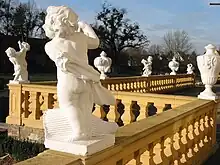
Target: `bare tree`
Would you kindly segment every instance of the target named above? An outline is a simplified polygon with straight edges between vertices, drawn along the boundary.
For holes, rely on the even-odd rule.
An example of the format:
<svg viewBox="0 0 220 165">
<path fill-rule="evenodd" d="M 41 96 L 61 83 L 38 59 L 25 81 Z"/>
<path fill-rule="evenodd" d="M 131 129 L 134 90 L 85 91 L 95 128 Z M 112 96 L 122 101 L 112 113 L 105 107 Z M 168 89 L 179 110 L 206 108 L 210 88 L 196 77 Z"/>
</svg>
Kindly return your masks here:
<svg viewBox="0 0 220 165">
<path fill-rule="evenodd" d="M 180 52 L 185 54 L 189 52 L 191 49 L 192 51 L 192 43 L 190 42 L 190 38 L 188 34 L 188 33 L 183 30 L 177 30 L 175 31 L 169 31 L 166 35 L 165 33 L 163 40 L 164 38 L 164 45 L 167 52 Z"/>
<path fill-rule="evenodd" d="M 151 55 L 161 55 L 159 54 L 163 53 L 163 47 L 160 45 L 154 44 L 150 46 L 148 50 L 148 54 Z"/>
<path fill-rule="evenodd" d="M 0 29 L 1 33 L 5 34 L 6 35 L 11 35 L 12 30 L 13 30 L 12 26 L 13 22 L 13 15 L 16 7 L 18 3 L 18 1 L 16 0 L 0 0 Z"/>
<path fill-rule="evenodd" d="M 38 35 L 38 30 L 41 29 L 45 15 L 44 11 L 38 10 L 34 1 L 29 1 L 26 3 L 21 3 L 17 6 L 13 15 L 13 34 L 16 35 L 20 36 L 23 40 L 27 40 L 28 37 L 35 37 L 37 33 Z"/>
</svg>

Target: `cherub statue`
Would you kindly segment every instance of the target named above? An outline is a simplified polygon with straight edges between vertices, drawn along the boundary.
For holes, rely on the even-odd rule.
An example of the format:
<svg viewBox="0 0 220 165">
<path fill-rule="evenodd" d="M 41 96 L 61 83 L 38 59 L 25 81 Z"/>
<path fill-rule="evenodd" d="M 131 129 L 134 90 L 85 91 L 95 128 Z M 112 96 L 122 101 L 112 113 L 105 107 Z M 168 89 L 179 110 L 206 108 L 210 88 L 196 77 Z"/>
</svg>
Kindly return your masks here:
<svg viewBox="0 0 220 165">
<path fill-rule="evenodd" d="M 92 114 L 93 104 L 105 105 L 115 105 L 115 99 L 112 93 L 102 86 L 100 82 L 100 73 L 88 64 L 88 60 L 87 53 L 88 49 L 96 49 L 99 45 L 99 39 L 90 25 L 79 20 L 78 16 L 71 8 L 64 6 L 51 6 L 47 8 L 47 13 L 43 27 L 47 36 L 52 40 L 45 45 L 45 50 L 50 59 L 55 62 L 57 69 L 57 77 L 58 81 L 57 86 L 57 93 L 59 105 L 59 110 L 52 109 L 47 111 L 44 115 L 45 141 L 45 147 L 53 149 L 82 155 L 91 154 L 90 151 L 85 151 L 85 153 L 79 152 L 75 147 L 71 146 L 73 144 L 78 145 L 77 141 L 82 141 L 83 144 L 88 144 L 86 141 L 99 137 L 98 140 L 115 133 L 118 127 L 116 123 L 104 121 Z M 111 135 L 111 140 L 106 141 L 105 147 L 114 144 L 114 139 Z M 63 145 L 68 143 L 69 148 L 65 149 Z M 59 145 L 54 145 L 54 141 L 59 141 Z"/>
<path fill-rule="evenodd" d="M 187 74 L 193 74 L 195 72 L 193 70 L 195 69 L 191 63 L 189 64 L 187 64 Z"/>
<path fill-rule="evenodd" d="M 100 74 L 100 79 L 106 79 L 107 77 L 108 76 L 104 73 L 109 73 L 110 71 L 110 67 L 111 69 L 112 62 L 111 58 L 107 57 L 107 55 L 103 50 L 100 55 L 100 57 L 96 57 L 94 60 L 94 66 L 100 71 L 101 75 Z"/>
<path fill-rule="evenodd" d="M 17 41 L 20 49 L 19 53 L 18 51 L 17 53 L 15 49 L 10 47 L 5 51 L 11 62 L 14 66 L 14 73 L 13 75 L 15 76 L 12 82 L 11 80 L 10 83 L 14 83 L 29 82 L 28 79 L 27 63 L 25 58 L 26 58 L 27 51 L 31 50 L 30 49 L 30 45 L 28 43 L 24 42 Z"/>
<path fill-rule="evenodd" d="M 153 59 L 152 56 L 149 56 L 147 60 L 143 59 L 142 60 L 141 62 L 144 66 L 143 70 L 144 70 L 143 74 L 141 75 L 147 77 L 152 74 L 152 63 Z"/>
<path fill-rule="evenodd" d="M 173 61 L 170 61 L 168 65 L 172 72 L 171 71 L 170 75 L 176 75 L 177 70 L 178 72 L 179 66 L 179 62 L 177 61 L 175 55 L 172 60 Z"/>
</svg>

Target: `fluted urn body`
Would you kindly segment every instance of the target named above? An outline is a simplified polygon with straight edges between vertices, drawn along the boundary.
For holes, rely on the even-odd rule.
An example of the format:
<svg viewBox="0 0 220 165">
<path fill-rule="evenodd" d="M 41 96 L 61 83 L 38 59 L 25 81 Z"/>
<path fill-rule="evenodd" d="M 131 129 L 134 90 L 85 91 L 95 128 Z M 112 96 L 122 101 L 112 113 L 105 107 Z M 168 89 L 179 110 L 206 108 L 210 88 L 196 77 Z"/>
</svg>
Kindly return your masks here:
<svg viewBox="0 0 220 165">
<path fill-rule="evenodd" d="M 171 71 L 170 75 L 176 75 L 177 73 L 176 72 L 178 71 L 179 67 L 179 62 L 175 59 L 177 58 L 173 57 L 172 61 L 169 62 L 168 67 L 171 69 L 172 73 Z"/>
<path fill-rule="evenodd" d="M 197 96 L 202 99 L 214 100 L 218 98 L 214 92 L 212 90 L 213 85 L 217 82 L 218 77 L 220 70 L 220 57 L 216 50 L 216 48 L 214 45 L 210 44 L 205 47 L 206 51 L 206 53 L 197 57 L 197 63 L 199 71 L 200 71 L 202 83 L 205 85 L 205 90 L 199 94 L 201 95 Z"/>
</svg>

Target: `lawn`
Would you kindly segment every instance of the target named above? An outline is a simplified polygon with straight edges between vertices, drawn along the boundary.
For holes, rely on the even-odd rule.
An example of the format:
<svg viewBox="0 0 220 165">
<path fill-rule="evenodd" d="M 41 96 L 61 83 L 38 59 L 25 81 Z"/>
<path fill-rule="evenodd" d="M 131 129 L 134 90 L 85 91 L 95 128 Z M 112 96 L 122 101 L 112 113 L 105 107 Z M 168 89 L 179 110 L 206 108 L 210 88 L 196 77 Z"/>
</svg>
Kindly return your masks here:
<svg viewBox="0 0 220 165">
<path fill-rule="evenodd" d="M 4 157 L 5 155 L 9 155 L 13 158 L 14 162 L 17 162 L 25 160 L 33 157 L 44 151 L 45 149 L 43 144 L 33 143 L 35 142 L 30 142 L 26 140 L 22 141 L 17 140 L 11 137 L 8 137 L 6 132 L 0 132 L 0 157 Z"/>
</svg>

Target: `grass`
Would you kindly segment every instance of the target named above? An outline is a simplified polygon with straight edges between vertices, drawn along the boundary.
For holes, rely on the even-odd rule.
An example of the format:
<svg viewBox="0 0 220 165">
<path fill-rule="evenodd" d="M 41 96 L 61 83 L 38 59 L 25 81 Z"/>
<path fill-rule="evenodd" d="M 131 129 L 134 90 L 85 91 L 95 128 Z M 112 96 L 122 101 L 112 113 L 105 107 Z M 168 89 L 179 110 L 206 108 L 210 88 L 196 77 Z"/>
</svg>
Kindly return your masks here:
<svg viewBox="0 0 220 165">
<path fill-rule="evenodd" d="M 26 140 L 22 141 L 20 141 L 11 137 L 9 137 L 8 138 L 7 133 L 0 133 L 0 156 L 3 156 L 7 154 L 10 154 L 16 162 L 22 161 L 33 157 L 37 155 L 45 150 L 45 148 L 43 144 L 41 144 L 30 142 Z"/>
</svg>

